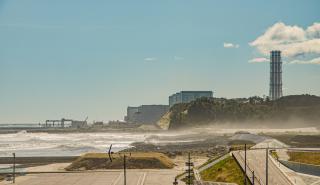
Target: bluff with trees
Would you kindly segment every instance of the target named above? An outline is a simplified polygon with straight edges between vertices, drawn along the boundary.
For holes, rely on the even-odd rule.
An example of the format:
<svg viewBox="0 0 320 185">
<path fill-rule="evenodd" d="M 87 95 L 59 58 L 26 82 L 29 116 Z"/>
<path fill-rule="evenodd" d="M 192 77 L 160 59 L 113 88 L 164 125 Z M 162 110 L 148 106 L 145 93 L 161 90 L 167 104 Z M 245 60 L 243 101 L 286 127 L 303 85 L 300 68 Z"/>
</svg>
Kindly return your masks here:
<svg viewBox="0 0 320 185">
<path fill-rule="evenodd" d="M 263 126 L 289 126 L 302 124 L 300 126 L 318 126 L 320 121 L 320 97 L 312 95 L 292 95 L 290 96 L 285 96 L 277 100 L 272 101 L 267 98 L 265 99 L 257 96 L 248 98 L 227 99 L 223 98 L 202 98 L 192 102 L 188 103 L 177 104 L 171 107 L 169 112 L 161 118 L 161 119 L 158 123 L 159 127 L 172 129 L 193 126 L 198 126 L 210 124 L 221 125 L 225 123 L 236 124 L 234 125 L 248 124 L 256 127 Z M 283 125 L 279 125 L 280 122 Z"/>
</svg>

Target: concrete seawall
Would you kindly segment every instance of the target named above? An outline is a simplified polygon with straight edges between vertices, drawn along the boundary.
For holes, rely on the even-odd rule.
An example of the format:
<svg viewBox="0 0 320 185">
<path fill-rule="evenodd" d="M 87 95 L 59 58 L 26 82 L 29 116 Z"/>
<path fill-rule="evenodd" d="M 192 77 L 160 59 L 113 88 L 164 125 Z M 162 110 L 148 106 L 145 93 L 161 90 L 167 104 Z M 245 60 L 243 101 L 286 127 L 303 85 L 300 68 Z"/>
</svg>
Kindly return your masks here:
<svg viewBox="0 0 320 185">
<path fill-rule="evenodd" d="M 301 163 L 289 161 L 279 160 L 281 164 L 282 164 L 288 168 L 293 170 L 299 173 L 302 173 L 311 175 L 320 176 L 320 166 L 316 165 L 313 165 Z"/>
</svg>

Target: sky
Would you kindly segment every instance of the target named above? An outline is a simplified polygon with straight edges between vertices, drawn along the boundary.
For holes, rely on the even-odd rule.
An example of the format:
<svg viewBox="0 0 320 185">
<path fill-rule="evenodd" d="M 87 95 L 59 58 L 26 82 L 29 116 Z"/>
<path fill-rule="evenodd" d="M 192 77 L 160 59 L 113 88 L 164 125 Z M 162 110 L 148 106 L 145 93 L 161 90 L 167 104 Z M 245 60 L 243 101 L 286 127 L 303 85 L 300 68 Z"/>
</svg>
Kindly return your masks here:
<svg viewBox="0 0 320 185">
<path fill-rule="evenodd" d="M 122 119 L 126 112 L 126 107 L 144 104 L 168 104 L 168 96 L 182 90 L 212 90 L 215 97 L 223 97 L 230 98 L 268 95 L 269 83 L 269 50 L 280 49 L 283 55 L 283 87 L 284 95 L 301 94 L 309 94 L 320 95 L 320 1 L 316 0 L 271 0 L 267 1 L 245 0 L 241 1 L 225 0 L 164 0 L 158 1 L 142 0 L 130 1 L 92 0 L 53 0 L 0 0 L 0 123 L 34 123 L 43 122 L 47 119 L 71 118 L 81 120 L 88 116 L 90 121 L 104 121 Z"/>
</svg>

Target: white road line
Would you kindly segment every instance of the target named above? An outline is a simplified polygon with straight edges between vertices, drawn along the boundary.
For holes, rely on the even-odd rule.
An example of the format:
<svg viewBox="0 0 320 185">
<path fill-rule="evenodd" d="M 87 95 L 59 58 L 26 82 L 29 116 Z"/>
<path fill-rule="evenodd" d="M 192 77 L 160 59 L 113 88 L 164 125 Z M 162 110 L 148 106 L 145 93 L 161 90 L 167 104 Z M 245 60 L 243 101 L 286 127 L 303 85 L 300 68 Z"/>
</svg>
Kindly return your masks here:
<svg viewBox="0 0 320 185">
<path fill-rule="evenodd" d="M 116 181 L 113 181 L 112 185 L 116 185 L 119 181 L 121 176 L 122 176 L 122 175 L 121 171 L 119 175 L 115 180 Z"/>
<path fill-rule="evenodd" d="M 147 172 L 143 173 L 143 176 L 141 182 L 137 185 L 144 185 L 145 180 Z"/>
<path fill-rule="evenodd" d="M 141 173 L 141 176 L 140 174 L 137 182 L 137 185 L 141 184 L 140 183 L 141 178 L 143 175 L 143 173 Z"/>
</svg>

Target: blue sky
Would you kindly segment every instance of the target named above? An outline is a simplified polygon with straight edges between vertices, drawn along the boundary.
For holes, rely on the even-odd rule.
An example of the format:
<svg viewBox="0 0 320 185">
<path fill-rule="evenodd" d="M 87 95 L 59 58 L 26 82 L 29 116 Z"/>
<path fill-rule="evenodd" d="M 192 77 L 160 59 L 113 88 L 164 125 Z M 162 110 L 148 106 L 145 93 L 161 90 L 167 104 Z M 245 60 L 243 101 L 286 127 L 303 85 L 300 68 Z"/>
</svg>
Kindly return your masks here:
<svg viewBox="0 0 320 185">
<path fill-rule="evenodd" d="M 320 85 L 319 45 L 320 1 L 316 0 L 303 1 L 297 0 L 243 1 L 187 0 L 166 0 L 152 1 L 148 0 L 126 1 L 38 0 L 19 1 L 15 0 L 0 0 L 0 123 L 15 122 L 38 122 L 47 119 L 66 118 L 83 119 L 88 115 L 90 120 L 99 120 L 122 119 L 128 105 L 153 104 L 168 104 L 168 95 L 181 90 L 213 90 L 216 97 L 247 97 L 255 95 L 268 95 L 269 66 L 265 49 L 281 47 L 288 51 L 284 57 L 283 75 L 284 95 L 306 93 L 320 95 Z M 305 48 L 311 47 L 306 51 L 289 50 L 295 47 L 286 44 L 304 44 Z M 269 39 L 280 38 L 285 44 L 276 45 Z M 283 37 L 283 33 L 287 35 L 294 35 L 289 38 Z"/>
</svg>

